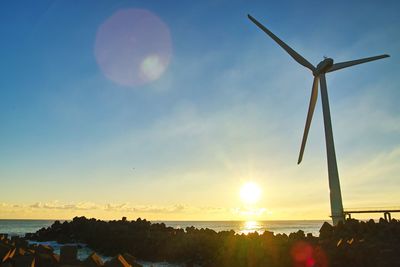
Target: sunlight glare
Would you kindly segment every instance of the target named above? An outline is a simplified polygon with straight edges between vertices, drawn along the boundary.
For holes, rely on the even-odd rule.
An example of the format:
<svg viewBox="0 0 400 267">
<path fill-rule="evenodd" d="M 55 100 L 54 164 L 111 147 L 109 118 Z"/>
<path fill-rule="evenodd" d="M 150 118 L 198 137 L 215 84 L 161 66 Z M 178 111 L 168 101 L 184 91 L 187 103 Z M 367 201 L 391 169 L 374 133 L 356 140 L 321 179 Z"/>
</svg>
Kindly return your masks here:
<svg viewBox="0 0 400 267">
<path fill-rule="evenodd" d="M 259 200 L 261 196 L 261 189 L 256 183 L 252 182 L 247 182 L 241 187 L 240 192 L 240 196 L 243 202 L 244 202 L 247 204 L 253 204 L 259 201 Z"/>
<path fill-rule="evenodd" d="M 246 234 L 246 235 L 250 233 L 258 232 L 260 235 L 262 232 L 262 225 L 257 221 L 245 221 L 243 225 L 241 231 L 240 229 L 240 234 Z"/>
</svg>

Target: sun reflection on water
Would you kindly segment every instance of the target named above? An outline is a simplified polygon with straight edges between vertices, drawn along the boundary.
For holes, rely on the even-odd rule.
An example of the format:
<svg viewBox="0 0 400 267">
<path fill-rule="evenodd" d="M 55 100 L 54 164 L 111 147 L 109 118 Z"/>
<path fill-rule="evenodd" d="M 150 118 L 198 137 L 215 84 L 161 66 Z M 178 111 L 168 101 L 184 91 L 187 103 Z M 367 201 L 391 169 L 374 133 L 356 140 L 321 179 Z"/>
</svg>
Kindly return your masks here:
<svg viewBox="0 0 400 267">
<path fill-rule="evenodd" d="M 244 221 L 239 232 L 239 234 L 247 234 L 255 232 L 257 232 L 260 234 L 265 231 L 264 230 L 263 227 L 261 223 L 257 221 Z"/>
</svg>

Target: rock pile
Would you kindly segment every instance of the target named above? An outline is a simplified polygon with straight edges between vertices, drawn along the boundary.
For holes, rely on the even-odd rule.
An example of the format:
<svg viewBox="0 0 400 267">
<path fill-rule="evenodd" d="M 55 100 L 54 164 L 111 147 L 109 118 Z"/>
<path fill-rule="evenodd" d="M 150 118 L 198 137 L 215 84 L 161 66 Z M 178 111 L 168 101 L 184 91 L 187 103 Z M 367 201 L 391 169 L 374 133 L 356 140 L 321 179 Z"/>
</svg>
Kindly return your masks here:
<svg viewBox="0 0 400 267">
<path fill-rule="evenodd" d="M 364 222 L 351 219 L 336 226 L 325 223 L 321 226 L 319 238 L 300 231 L 286 235 L 266 231 L 262 234 L 254 233 L 246 234 L 237 234 L 233 231 L 216 232 L 209 229 L 197 229 L 189 226 L 185 230 L 168 227 L 162 223 L 153 223 L 139 218 L 135 221 L 120 220 L 107 222 L 83 217 L 75 217 L 72 221 L 61 223 L 57 221 L 50 227 L 41 229 L 33 234 L 27 234 L 25 238 L 39 241 L 78 242 L 85 243 L 97 252 L 102 254 L 116 257 L 104 266 L 125 266 L 126 262 L 132 265 L 131 254 L 141 260 L 156 261 L 167 261 L 173 263 L 183 263 L 189 266 L 198 265 L 208 267 L 222 267 L 226 266 L 243 267 L 252 266 L 287 267 L 291 266 L 322 267 L 370 267 L 400 266 L 400 222 L 394 219 L 389 222 L 382 219 L 377 223 L 372 220 Z M 69 264 L 74 264 L 70 259 L 74 257 L 75 253 L 66 248 L 58 260 L 53 256 L 45 258 L 41 262 L 53 262 L 62 260 Z M 103 266 L 101 260 L 93 254 L 83 264 L 93 267 Z M 17 253 L 7 250 L 2 255 Z M 45 247 L 39 251 L 46 251 Z"/>
<path fill-rule="evenodd" d="M 15 236 L 12 236 L 10 240 L 7 234 L 0 234 L 0 266 L 3 267 L 81 267 L 142 267 L 136 261 L 134 257 L 128 254 L 119 255 L 104 263 L 98 255 L 94 253 L 85 260 L 81 262 L 77 257 L 77 246 L 62 246 L 60 250 L 60 255 L 55 254 L 52 247 L 45 245 L 37 245 L 29 244 L 26 239 Z"/>
</svg>

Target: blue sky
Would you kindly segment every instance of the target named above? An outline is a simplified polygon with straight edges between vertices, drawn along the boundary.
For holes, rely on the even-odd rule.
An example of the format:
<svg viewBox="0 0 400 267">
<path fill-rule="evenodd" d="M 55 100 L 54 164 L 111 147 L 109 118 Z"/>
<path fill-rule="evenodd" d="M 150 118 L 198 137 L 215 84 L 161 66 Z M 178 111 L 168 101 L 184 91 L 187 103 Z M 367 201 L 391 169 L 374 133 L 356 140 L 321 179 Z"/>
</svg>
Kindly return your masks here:
<svg viewBox="0 0 400 267">
<path fill-rule="evenodd" d="M 245 209 L 238 196 L 240 185 L 250 179 L 262 187 L 262 198 L 255 209 L 264 210 L 261 219 L 289 219 L 326 218 L 329 214 L 329 202 L 322 114 L 319 101 L 314 117 L 303 162 L 300 166 L 296 165 L 312 82 L 310 72 L 296 63 L 279 47 L 246 18 L 251 14 L 315 65 L 326 55 L 339 62 L 387 53 L 389 58 L 329 74 L 327 79 L 344 204 L 349 207 L 398 205 L 400 148 L 399 67 L 400 38 L 398 13 L 399 5 L 396 1 L 334 1 L 327 3 L 316 1 L 201 1 L 196 3 L 181 1 L 41 1 L 29 4 L 20 0 L 2 4 L 0 11 L 0 69 L 2 76 L 0 83 L 0 177 L 5 190 L 0 198 L 2 217 L 47 218 L 67 218 L 79 214 L 110 218 L 127 215 L 133 218 L 140 216 L 152 219 L 243 219 L 239 211 Z M 138 8 L 148 10 L 160 18 L 170 31 L 172 50 L 170 63 L 160 78 L 141 86 L 121 86 L 106 77 L 97 63 L 94 51 L 96 38 L 100 26 L 117 11 Z"/>
</svg>

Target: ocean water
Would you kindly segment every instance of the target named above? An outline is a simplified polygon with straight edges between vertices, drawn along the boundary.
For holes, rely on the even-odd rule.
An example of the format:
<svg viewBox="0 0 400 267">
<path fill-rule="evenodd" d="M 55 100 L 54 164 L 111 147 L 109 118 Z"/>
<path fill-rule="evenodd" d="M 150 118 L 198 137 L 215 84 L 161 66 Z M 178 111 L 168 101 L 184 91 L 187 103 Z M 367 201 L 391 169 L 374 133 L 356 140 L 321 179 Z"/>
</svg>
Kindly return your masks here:
<svg viewBox="0 0 400 267">
<path fill-rule="evenodd" d="M 265 230 L 274 232 L 275 234 L 282 233 L 288 234 L 302 229 L 306 233 L 311 233 L 315 236 L 319 236 L 319 230 L 324 221 L 318 220 L 306 220 L 302 221 L 296 220 L 298 221 L 152 221 L 159 223 L 164 223 L 168 226 L 185 229 L 187 227 L 193 226 L 196 228 L 208 228 L 218 232 L 222 231 L 233 230 L 239 234 L 247 234 L 253 232 L 263 233 Z M 23 236 L 27 233 L 35 232 L 41 228 L 50 226 L 55 221 L 51 220 L 4 220 L 0 219 L 0 233 L 6 233 L 12 236 L 14 235 Z M 145 267 L 181 267 L 178 265 L 174 265 L 163 262 L 146 262 L 138 261 Z M 77 244 L 81 247 L 78 251 L 78 258 L 82 260 L 89 256 L 93 251 L 84 244 Z M 54 252 L 58 254 L 60 250 L 61 245 L 54 241 L 44 242 L 37 242 L 31 241 L 31 243 L 37 243 L 50 245 L 54 248 Z M 102 256 L 104 262 L 110 258 Z"/>
<path fill-rule="evenodd" d="M 226 231 L 233 230 L 239 234 L 246 234 L 252 232 L 256 232 L 261 233 L 267 230 L 276 233 L 274 234 L 283 233 L 288 234 L 292 232 L 297 232 L 298 230 L 302 230 L 306 233 L 311 233 L 315 236 L 318 236 L 320 227 L 321 227 L 324 221 L 320 220 L 298 220 L 292 221 L 288 220 L 286 221 L 152 221 L 156 223 L 164 223 L 168 226 L 185 229 L 187 227 L 193 226 L 196 228 L 208 228 L 217 231 Z M 26 233 L 30 233 L 35 232 L 41 228 L 50 226 L 55 220 L 6 220 L 0 219 L 0 233 L 8 233 L 10 236 L 15 235 L 22 236 Z"/>
<path fill-rule="evenodd" d="M 10 235 L 11 236 L 15 235 L 20 236 L 24 236 L 26 232 L 27 233 L 31 233 L 35 232 L 41 228 L 50 226 L 54 221 L 55 220 L 18 220 L 0 219 L 0 233 L 6 233 Z"/>
<path fill-rule="evenodd" d="M 293 232 L 297 232 L 298 230 L 302 230 L 306 233 L 311 233 L 315 236 L 319 236 L 319 230 L 324 222 L 323 220 L 297 220 L 295 221 L 288 220 L 284 221 L 164 221 L 165 225 L 177 228 L 181 228 L 185 229 L 187 227 L 193 226 L 197 228 L 207 228 L 212 229 L 218 232 L 221 231 L 226 231 L 233 230 L 239 234 L 247 234 L 251 232 L 257 232 L 261 234 L 265 231 L 270 231 L 276 234 L 281 233 L 289 234 Z M 156 221 L 159 222 L 164 222 L 162 221 Z"/>
</svg>

